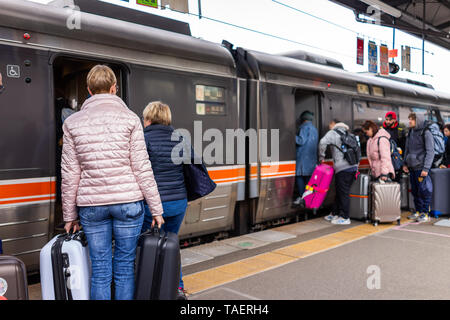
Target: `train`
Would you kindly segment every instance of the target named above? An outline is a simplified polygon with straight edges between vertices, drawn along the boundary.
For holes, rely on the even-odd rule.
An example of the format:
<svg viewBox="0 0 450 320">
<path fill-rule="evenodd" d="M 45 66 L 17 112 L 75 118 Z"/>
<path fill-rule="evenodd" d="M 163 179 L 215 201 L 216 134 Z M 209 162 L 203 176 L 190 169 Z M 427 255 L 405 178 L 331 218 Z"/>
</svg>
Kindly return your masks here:
<svg viewBox="0 0 450 320">
<path fill-rule="evenodd" d="M 240 235 L 299 218 L 300 210 L 291 204 L 295 198 L 295 174 L 297 119 L 304 110 L 315 112 L 314 123 L 322 137 L 326 132 L 330 121 L 337 118 L 356 130 L 367 119 L 381 124 L 387 111 L 396 111 L 401 124 L 406 125 L 409 112 L 422 112 L 435 121 L 444 122 L 450 120 L 450 93 L 437 91 L 429 84 L 388 76 L 371 75 L 348 72 L 338 60 L 302 51 L 279 54 L 271 54 L 234 46 L 228 42 L 216 43 L 196 38 L 185 32 L 183 26 L 166 30 L 143 23 L 123 8 L 120 17 L 109 17 L 96 13 L 79 11 L 81 28 L 67 28 L 68 9 L 24 1 L 0 0 L 0 67 L 5 89 L 0 95 L 0 232 L 4 253 L 14 255 L 24 261 L 30 273 L 39 269 L 39 251 L 57 232 L 61 232 L 62 216 L 60 186 L 60 167 L 62 127 L 61 113 L 63 108 L 79 109 L 87 96 L 86 75 L 95 64 L 105 64 L 113 68 L 118 80 L 118 94 L 139 117 L 149 101 L 162 100 L 171 107 L 174 127 L 186 129 L 194 136 L 201 134 L 203 141 L 198 150 L 205 150 L 212 138 L 202 134 L 210 129 L 225 136 L 229 129 L 256 132 L 255 140 L 247 136 L 242 142 L 233 144 L 231 161 L 226 149 L 214 151 L 214 158 L 220 160 L 207 164 L 208 172 L 217 185 L 214 192 L 203 198 L 190 202 L 179 234 L 182 244 L 189 244 L 205 237 Z M 334 191 L 330 190 L 325 205 L 333 203 Z M 265 148 L 276 153 L 277 158 L 259 152 Z M 367 159 L 362 158 L 360 170 L 368 169 Z M 271 132 L 276 133 L 277 140 L 271 141 Z M 258 133 L 268 131 L 268 138 Z M 256 155 L 249 154 L 256 149 Z"/>
</svg>

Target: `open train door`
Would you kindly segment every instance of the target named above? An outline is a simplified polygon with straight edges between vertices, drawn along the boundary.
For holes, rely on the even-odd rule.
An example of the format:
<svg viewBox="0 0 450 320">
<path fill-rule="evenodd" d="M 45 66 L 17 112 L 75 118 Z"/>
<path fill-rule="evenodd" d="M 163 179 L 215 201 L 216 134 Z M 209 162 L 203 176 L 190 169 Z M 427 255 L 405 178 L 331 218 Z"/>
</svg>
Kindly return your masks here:
<svg viewBox="0 0 450 320">
<path fill-rule="evenodd" d="M 61 193 L 61 162 L 63 133 L 62 126 L 64 121 L 72 114 L 79 111 L 84 103 L 90 96 L 87 87 L 86 79 L 89 72 L 95 65 L 101 64 L 109 66 L 115 73 L 117 80 L 118 90 L 117 95 L 127 103 L 127 82 L 128 66 L 117 62 L 70 55 L 53 54 L 49 60 L 52 71 L 53 110 L 52 111 L 54 125 L 52 143 L 52 166 L 56 180 L 56 184 L 54 216 L 54 225 L 56 233 L 63 232 L 64 225 L 62 212 Z"/>
</svg>

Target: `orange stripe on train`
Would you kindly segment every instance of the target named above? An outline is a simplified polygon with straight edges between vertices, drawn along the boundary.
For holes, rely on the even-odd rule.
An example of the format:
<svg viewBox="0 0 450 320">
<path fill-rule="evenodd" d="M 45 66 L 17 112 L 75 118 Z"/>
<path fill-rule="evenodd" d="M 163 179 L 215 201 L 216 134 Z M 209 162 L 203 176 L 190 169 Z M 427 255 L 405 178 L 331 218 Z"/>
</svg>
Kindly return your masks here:
<svg viewBox="0 0 450 320">
<path fill-rule="evenodd" d="M 0 199 L 9 198 L 14 198 L 34 196 L 53 194 L 56 192 L 56 181 L 50 181 L 48 182 L 39 182 L 18 184 L 0 185 Z"/>
</svg>

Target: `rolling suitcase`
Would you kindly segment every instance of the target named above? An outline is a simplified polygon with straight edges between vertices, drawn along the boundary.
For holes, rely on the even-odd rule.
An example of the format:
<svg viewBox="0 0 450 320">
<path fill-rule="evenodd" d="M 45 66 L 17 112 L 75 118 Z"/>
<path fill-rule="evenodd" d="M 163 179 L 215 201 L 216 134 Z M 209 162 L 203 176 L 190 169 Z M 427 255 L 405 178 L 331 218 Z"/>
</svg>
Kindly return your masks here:
<svg viewBox="0 0 450 320">
<path fill-rule="evenodd" d="M 40 253 L 40 270 L 42 297 L 43 300 L 89 300 L 90 296 L 90 283 L 91 269 L 87 243 L 85 233 L 80 231 L 74 234 L 63 234 L 56 236 L 48 243 L 43 247 Z"/>
<path fill-rule="evenodd" d="M 0 255 L 0 300 L 28 300 L 28 288 L 26 267 L 24 263 L 19 259 L 13 256 Z"/>
<path fill-rule="evenodd" d="M 349 217 L 353 219 L 368 221 L 369 217 L 369 192 L 370 176 L 366 174 L 359 174 L 357 178 L 353 183 L 351 187 L 349 197 L 350 195 Z"/>
<path fill-rule="evenodd" d="M 430 169 L 430 175 L 433 186 L 433 192 L 431 206 L 431 212 L 436 218 L 440 215 L 445 215 L 450 214 L 450 199 L 449 195 L 450 185 L 450 169 L 446 168 L 447 169 Z"/>
<path fill-rule="evenodd" d="M 410 205 L 409 203 L 410 193 L 409 186 L 410 184 L 409 179 L 409 175 L 407 174 L 402 174 L 401 177 L 400 181 L 401 193 L 401 208 L 406 210 L 409 209 Z"/>
<path fill-rule="evenodd" d="M 333 177 L 334 169 L 330 165 L 321 164 L 316 167 L 308 183 L 302 196 L 304 206 L 307 208 L 316 210 L 321 206 L 326 196 L 330 186 Z"/>
<path fill-rule="evenodd" d="M 375 182 L 371 184 L 371 192 L 372 190 L 371 199 L 371 215 L 372 221 L 375 226 L 380 222 L 392 222 L 397 221 L 397 224 L 400 225 L 401 213 L 401 199 L 400 184 L 395 182 Z"/>
<path fill-rule="evenodd" d="M 179 241 L 178 236 L 171 232 L 167 233 L 156 228 L 141 235 L 139 239 L 136 257 L 136 273 L 135 300 L 176 300 L 180 277 L 180 273 L 181 263 Z"/>
</svg>

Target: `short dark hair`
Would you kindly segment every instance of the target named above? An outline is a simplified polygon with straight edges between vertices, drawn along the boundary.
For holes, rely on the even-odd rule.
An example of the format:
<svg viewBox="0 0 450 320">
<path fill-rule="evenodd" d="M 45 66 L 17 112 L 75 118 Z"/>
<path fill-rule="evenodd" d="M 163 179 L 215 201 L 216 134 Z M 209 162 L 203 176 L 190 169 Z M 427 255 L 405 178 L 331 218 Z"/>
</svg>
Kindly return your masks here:
<svg viewBox="0 0 450 320">
<path fill-rule="evenodd" d="M 450 131 L 450 123 L 448 123 L 444 125 L 443 130 L 446 129 Z"/>
<path fill-rule="evenodd" d="M 416 114 L 417 113 L 413 112 L 409 114 L 408 119 L 416 120 Z"/>
<path fill-rule="evenodd" d="M 377 133 L 379 129 L 375 122 L 371 121 L 372 120 L 368 120 L 362 125 L 362 129 L 366 131 L 370 129 L 368 128 L 372 128 L 373 133 L 374 137 Z"/>
</svg>

